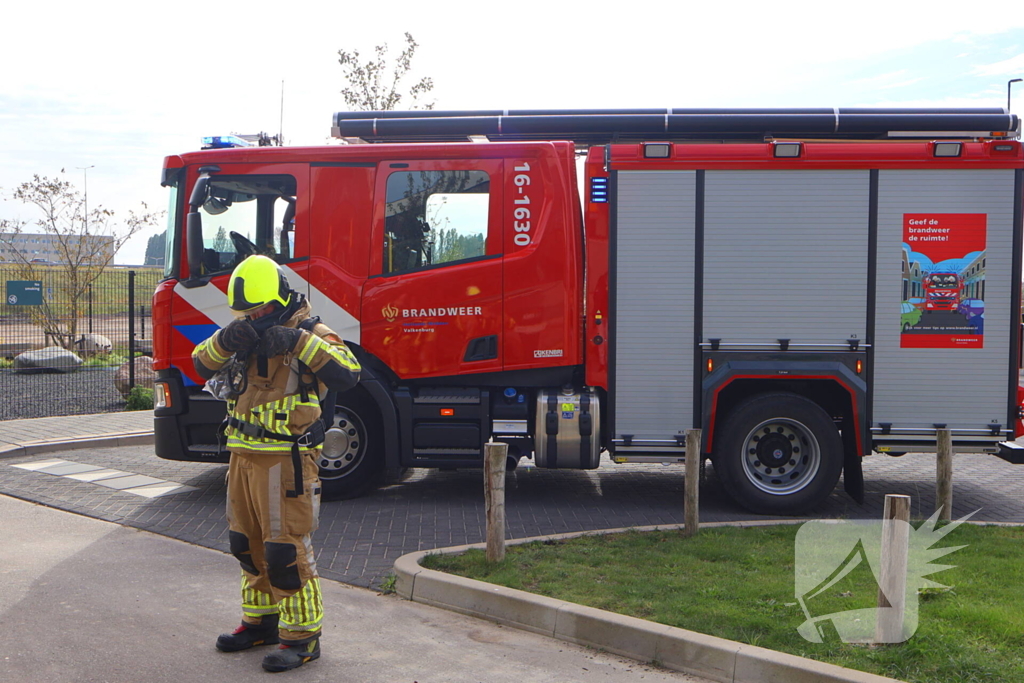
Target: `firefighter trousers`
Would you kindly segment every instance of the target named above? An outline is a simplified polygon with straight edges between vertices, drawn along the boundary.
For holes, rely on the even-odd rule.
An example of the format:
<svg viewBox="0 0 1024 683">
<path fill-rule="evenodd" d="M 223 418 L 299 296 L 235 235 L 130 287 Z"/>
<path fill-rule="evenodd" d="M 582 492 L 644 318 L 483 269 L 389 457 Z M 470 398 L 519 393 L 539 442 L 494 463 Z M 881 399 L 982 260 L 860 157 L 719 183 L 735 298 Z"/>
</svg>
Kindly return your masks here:
<svg viewBox="0 0 1024 683">
<path fill-rule="evenodd" d="M 259 624 L 263 616 L 278 614 L 281 640 L 303 642 L 319 633 L 323 620 L 322 598 L 310 535 L 317 528 L 320 502 L 320 485 L 314 451 L 305 451 L 300 454 L 303 484 L 301 495 L 296 495 L 294 462 L 291 454 L 255 453 L 232 450 L 228 474 L 227 513 L 231 553 L 239 560 L 242 570 L 242 601 L 243 621 Z"/>
</svg>

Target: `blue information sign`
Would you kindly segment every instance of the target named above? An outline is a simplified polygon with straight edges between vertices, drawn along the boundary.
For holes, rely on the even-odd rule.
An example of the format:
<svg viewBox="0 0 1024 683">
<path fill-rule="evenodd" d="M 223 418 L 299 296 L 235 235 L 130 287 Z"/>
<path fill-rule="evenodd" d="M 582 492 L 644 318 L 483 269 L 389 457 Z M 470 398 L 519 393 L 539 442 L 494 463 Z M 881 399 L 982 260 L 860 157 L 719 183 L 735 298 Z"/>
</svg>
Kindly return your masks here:
<svg viewBox="0 0 1024 683">
<path fill-rule="evenodd" d="M 10 305 L 42 305 L 43 301 L 41 281 L 6 281 L 6 303 Z"/>
</svg>

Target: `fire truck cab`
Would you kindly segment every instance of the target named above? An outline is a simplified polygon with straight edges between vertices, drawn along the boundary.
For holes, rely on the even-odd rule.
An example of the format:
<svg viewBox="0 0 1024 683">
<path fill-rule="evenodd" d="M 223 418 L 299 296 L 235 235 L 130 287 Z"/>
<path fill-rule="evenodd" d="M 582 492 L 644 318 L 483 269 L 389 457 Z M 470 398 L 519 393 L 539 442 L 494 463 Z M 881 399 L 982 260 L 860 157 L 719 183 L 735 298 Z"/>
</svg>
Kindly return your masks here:
<svg viewBox="0 0 1024 683">
<path fill-rule="evenodd" d="M 157 455 L 163 458 L 225 462 L 219 432 L 225 405 L 205 392 L 189 358 L 194 346 L 231 320 L 224 291 L 232 268 L 251 253 L 272 256 L 319 316 L 349 344 L 365 369 L 359 386 L 339 397 L 319 462 L 326 494 L 353 497 L 409 467 L 480 468 L 487 440 L 508 441 L 512 463 L 527 456 L 540 468 L 597 468 L 605 451 L 615 462 L 682 462 L 687 429 L 703 429 L 702 451 L 735 501 L 757 513 L 804 513 L 830 495 L 844 469 L 846 491 L 861 496 L 861 457 L 876 451 L 934 450 L 937 428 L 951 428 L 958 450 L 998 451 L 998 443 L 1015 437 L 1020 307 L 1022 150 L 1005 132 L 1017 129 L 1017 119 L 999 110 L 905 112 L 821 110 L 769 111 L 623 110 L 612 112 L 361 112 L 335 115 L 335 134 L 367 143 L 317 147 L 224 147 L 167 157 L 162 181 L 172 192 L 164 278 L 154 296 Z M 939 333 L 903 344 L 901 263 L 914 253 L 905 231 L 905 216 L 975 216 L 955 224 L 987 250 L 984 334 L 960 344 Z M 967 405 L 935 405 L 924 398 L 954 381 L 976 393 Z"/>
</svg>

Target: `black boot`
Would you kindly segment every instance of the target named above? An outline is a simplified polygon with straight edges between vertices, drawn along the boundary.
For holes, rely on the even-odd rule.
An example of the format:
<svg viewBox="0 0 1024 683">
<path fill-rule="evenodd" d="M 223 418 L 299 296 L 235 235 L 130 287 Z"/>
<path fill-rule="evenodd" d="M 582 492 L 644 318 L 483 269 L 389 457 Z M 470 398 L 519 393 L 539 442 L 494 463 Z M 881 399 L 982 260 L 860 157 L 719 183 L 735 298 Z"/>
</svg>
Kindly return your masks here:
<svg viewBox="0 0 1024 683">
<path fill-rule="evenodd" d="M 274 673 L 281 672 L 297 668 L 310 661 L 320 658 L 319 634 L 311 639 L 303 642 L 282 641 L 278 649 L 271 652 L 264 657 L 262 664 L 264 670 Z"/>
<path fill-rule="evenodd" d="M 216 644 L 217 649 L 223 652 L 235 652 L 261 645 L 277 644 L 279 642 L 278 631 L 279 616 L 275 615 L 264 615 L 260 624 L 256 625 L 243 622 L 233 633 L 223 634 L 218 637 Z"/>
</svg>

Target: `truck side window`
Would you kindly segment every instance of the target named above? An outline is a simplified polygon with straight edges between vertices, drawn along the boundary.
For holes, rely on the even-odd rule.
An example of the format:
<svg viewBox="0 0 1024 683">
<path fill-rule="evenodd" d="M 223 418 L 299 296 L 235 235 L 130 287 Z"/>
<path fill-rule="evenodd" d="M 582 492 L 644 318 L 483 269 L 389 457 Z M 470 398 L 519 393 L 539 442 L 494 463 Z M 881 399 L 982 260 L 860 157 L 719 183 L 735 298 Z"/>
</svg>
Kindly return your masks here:
<svg viewBox="0 0 1024 683">
<path fill-rule="evenodd" d="M 289 260 L 293 252 L 296 181 L 292 176 L 276 175 L 252 175 L 248 176 L 215 176 L 211 177 L 210 196 L 199 209 L 202 217 L 204 251 L 203 260 L 205 273 L 212 274 L 230 271 L 248 255 L 262 254 L 281 262 Z"/>
<path fill-rule="evenodd" d="M 461 170 L 457 171 L 404 171 L 391 173 L 387 178 L 383 256 L 383 273 L 401 272 L 434 265 L 464 260 L 486 255 L 489 205 L 489 175 L 484 171 Z"/>
</svg>

